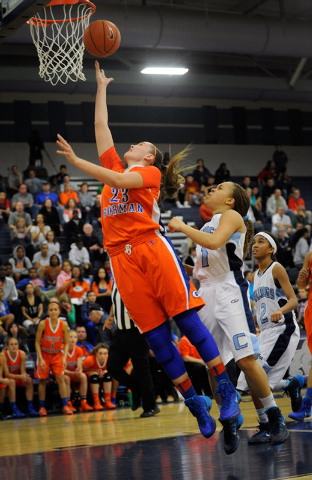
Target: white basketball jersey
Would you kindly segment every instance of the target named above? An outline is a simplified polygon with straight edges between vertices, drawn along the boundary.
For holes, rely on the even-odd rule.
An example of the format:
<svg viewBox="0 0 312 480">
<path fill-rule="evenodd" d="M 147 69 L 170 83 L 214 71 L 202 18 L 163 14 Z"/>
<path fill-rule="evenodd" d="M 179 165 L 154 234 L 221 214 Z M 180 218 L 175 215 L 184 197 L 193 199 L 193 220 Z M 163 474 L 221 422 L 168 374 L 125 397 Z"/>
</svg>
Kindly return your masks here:
<svg viewBox="0 0 312 480">
<path fill-rule="evenodd" d="M 282 288 L 278 288 L 275 284 L 272 272 L 274 267 L 278 262 L 273 262 L 260 276 L 258 269 L 255 273 L 254 278 L 254 285 L 253 294 L 256 305 L 257 322 L 260 330 L 262 330 L 276 326 L 277 324 L 271 321 L 271 316 L 275 311 L 283 306 L 287 303 L 287 298 L 283 292 Z M 284 314 L 279 324 L 291 322 L 295 320 L 294 311 Z"/>
<path fill-rule="evenodd" d="M 194 277 L 203 280 L 218 276 L 231 271 L 235 272 L 243 270 L 243 254 L 245 238 L 245 234 L 236 231 L 222 246 L 215 250 L 211 250 L 197 245 L 196 250 L 197 258 L 193 273 Z M 202 227 L 201 231 L 212 234 L 219 226 L 220 219 L 222 214 L 217 214 L 212 217 L 213 218 Z"/>
</svg>

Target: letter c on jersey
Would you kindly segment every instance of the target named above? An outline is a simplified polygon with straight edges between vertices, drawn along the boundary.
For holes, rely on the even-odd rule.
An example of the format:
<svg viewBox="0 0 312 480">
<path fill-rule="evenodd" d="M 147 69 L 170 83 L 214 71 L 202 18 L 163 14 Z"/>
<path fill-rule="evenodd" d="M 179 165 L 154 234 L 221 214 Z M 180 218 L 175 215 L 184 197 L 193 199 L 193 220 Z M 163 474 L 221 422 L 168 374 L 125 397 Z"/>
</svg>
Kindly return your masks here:
<svg viewBox="0 0 312 480">
<path fill-rule="evenodd" d="M 239 349 L 246 348 L 248 346 L 248 342 L 242 345 L 241 346 L 239 338 L 241 337 L 245 337 L 245 334 L 243 333 L 239 334 L 238 334 L 233 337 L 234 345 L 236 349 L 237 350 L 241 350 Z"/>
</svg>

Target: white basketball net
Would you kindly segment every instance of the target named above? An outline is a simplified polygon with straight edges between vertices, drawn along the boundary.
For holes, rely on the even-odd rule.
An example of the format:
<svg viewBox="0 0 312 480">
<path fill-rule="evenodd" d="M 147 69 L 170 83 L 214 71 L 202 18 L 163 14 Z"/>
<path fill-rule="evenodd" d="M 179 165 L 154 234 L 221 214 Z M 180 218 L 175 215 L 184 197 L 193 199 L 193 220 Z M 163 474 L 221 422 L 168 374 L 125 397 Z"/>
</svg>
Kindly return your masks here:
<svg viewBox="0 0 312 480">
<path fill-rule="evenodd" d="M 52 5 L 43 9 L 44 16 L 40 17 L 38 13 L 28 21 L 32 38 L 37 50 L 39 58 L 39 76 L 54 86 L 59 82 L 66 84 L 68 80 L 74 81 L 82 80 L 86 80 L 83 70 L 83 58 L 84 50 L 83 35 L 85 30 L 89 24 L 90 16 L 94 11 L 91 6 L 87 4 L 80 3 L 77 5 L 62 5 L 57 7 L 63 9 L 64 18 L 61 20 L 55 18 Z"/>
</svg>

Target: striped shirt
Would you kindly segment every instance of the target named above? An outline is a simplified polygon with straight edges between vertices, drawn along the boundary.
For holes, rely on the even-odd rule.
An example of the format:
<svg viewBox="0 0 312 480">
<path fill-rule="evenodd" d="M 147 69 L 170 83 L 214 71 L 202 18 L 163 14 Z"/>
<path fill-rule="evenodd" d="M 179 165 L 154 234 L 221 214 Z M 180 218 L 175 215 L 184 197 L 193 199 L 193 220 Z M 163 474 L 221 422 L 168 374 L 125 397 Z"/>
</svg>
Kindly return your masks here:
<svg viewBox="0 0 312 480">
<path fill-rule="evenodd" d="M 136 325 L 130 317 L 125 307 L 115 283 L 113 283 L 112 292 L 112 300 L 114 308 L 114 318 L 116 325 L 119 330 L 127 329 L 136 328 Z"/>
</svg>

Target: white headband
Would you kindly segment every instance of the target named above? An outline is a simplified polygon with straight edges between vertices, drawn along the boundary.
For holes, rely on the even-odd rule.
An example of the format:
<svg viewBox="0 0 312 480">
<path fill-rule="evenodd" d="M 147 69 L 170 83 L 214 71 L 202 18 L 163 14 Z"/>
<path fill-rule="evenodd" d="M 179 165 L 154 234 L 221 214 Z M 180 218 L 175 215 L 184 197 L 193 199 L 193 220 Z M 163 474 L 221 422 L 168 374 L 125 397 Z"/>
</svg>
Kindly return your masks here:
<svg viewBox="0 0 312 480">
<path fill-rule="evenodd" d="M 274 250 L 273 254 L 275 254 L 277 251 L 277 247 L 276 243 L 272 237 L 268 234 L 265 232 L 258 232 L 254 237 L 255 239 L 255 237 L 260 235 L 267 239 L 272 248 L 273 246 Z"/>
</svg>

